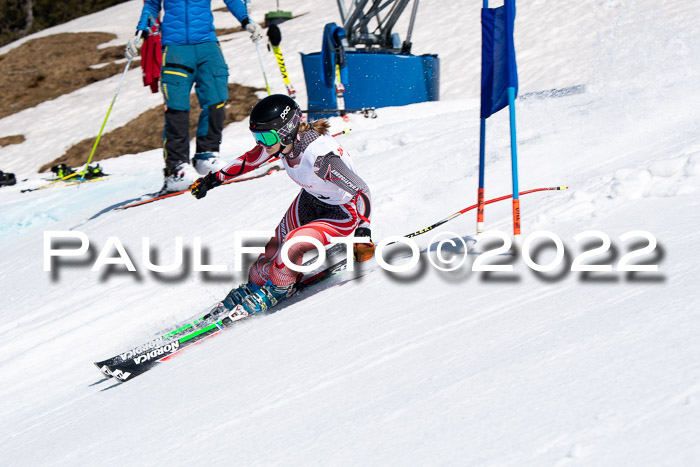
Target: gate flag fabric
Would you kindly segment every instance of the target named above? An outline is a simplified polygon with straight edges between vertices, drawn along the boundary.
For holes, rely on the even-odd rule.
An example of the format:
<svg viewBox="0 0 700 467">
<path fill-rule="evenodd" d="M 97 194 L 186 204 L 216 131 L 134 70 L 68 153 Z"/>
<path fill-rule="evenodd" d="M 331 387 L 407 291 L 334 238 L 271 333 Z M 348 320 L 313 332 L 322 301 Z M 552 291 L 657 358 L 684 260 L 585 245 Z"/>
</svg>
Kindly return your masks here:
<svg viewBox="0 0 700 467">
<path fill-rule="evenodd" d="M 517 71 L 513 38 L 513 30 L 515 15 L 515 0 L 505 0 L 504 5 L 497 8 L 483 8 L 481 17 L 482 25 L 482 62 L 481 85 L 481 118 L 486 118 L 500 110 L 508 105 L 508 88 L 513 87 L 517 97 L 518 84 Z"/>
</svg>

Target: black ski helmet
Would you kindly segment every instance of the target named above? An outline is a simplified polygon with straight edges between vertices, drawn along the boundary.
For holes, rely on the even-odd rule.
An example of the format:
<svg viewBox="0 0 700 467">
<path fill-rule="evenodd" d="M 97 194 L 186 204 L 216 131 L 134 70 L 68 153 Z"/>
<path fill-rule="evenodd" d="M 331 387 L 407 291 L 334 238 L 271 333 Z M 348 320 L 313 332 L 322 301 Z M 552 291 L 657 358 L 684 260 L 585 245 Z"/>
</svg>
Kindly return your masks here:
<svg viewBox="0 0 700 467">
<path fill-rule="evenodd" d="M 276 130 L 280 138 L 280 141 L 283 146 L 288 146 L 292 144 L 297 134 L 302 115 L 300 107 L 293 99 L 288 96 L 280 94 L 274 94 L 264 98 L 255 105 L 252 110 L 250 116 L 250 130 L 254 132 L 258 132 L 266 130 Z"/>
</svg>

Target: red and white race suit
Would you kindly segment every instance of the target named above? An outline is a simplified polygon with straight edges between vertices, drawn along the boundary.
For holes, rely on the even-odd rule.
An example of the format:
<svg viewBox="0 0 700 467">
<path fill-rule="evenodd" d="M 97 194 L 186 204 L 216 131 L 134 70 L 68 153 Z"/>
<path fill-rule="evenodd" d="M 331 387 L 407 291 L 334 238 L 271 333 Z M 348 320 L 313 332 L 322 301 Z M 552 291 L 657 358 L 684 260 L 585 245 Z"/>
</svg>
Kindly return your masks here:
<svg viewBox="0 0 700 467">
<path fill-rule="evenodd" d="M 250 280 L 257 285 L 264 285 L 269 278 L 274 285 L 285 286 L 294 283 L 298 278 L 298 273 L 285 266 L 280 253 L 284 242 L 292 238 L 302 236 L 313 237 L 325 245 L 331 244 L 331 237 L 350 237 L 358 226 L 369 227 L 371 216 L 371 196 L 369 188 L 356 172 L 354 163 L 348 154 L 333 137 L 310 130 L 299 134 L 290 154 L 281 158 L 287 173 L 302 189 L 276 228 L 275 233 L 266 246 L 265 250 L 251 267 L 249 274 Z M 219 171 L 216 175 L 222 181 L 237 177 L 258 167 L 271 158 L 260 145 L 250 151 Z M 313 244 L 300 242 L 290 248 L 288 254 L 290 260 L 295 264 L 301 264 L 304 253 L 314 248 Z M 298 162 L 292 168 L 287 158 Z"/>
</svg>

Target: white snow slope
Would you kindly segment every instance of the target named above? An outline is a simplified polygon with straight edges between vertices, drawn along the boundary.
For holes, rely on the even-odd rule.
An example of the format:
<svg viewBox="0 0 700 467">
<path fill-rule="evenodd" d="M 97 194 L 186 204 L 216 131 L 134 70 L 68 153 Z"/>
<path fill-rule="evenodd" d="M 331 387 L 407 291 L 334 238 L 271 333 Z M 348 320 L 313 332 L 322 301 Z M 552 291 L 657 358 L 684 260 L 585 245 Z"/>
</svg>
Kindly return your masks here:
<svg viewBox="0 0 700 467">
<path fill-rule="evenodd" d="M 273 229 L 299 189 L 282 173 L 217 189 L 200 201 L 184 196 L 125 211 L 109 211 L 108 207 L 160 187 L 162 162 L 159 150 L 103 161 L 109 181 L 22 194 L 20 189 L 45 183 L 35 170 L 78 140 L 95 136 L 117 84 L 117 76 L 0 120 L 0 136 L 23 133 L 28 141 L 0 149 L 0 170 L 13 171 L 26 182 L 0 189 L 0 381 L 0 465 L 696 465 L 700 456 L 700 297 L 695 271 L 699 260 L 700 94 L 700 6 L 697 1 L 587 0 L 566 6 L 537 0 L 519 3 L 515 28 L 521 94 L 582 85 L 586 92 L 563 97 L 519 99 L 517 105 L 520 190 L 566 184 L 570 189 L 522 196 L 523 234 L 547 229 L 563 241 L 565 260 L 551 272 L 537 273 L 520 259 L 511 273 L 471 271 L 473 263 L 490 246 L 474 242 L 475 216 L 472 211 L 417 239 L 422 252 L 419 266 L 409 273 L 389 274 L 370 261 L 359 280 L 348 272 L 274 314 L 250 320 L 111 390 L 92 364 L 153 338 L 160 329 L 205 311 L 245 277 L 233 269 L 235 232 Z M 379 119 L 351 118 L 352 134 L 337 139 L 353 156 L 374 197 L 374 241 L 419 230 L 475 202 L 478 177 L 480 2 L 426 1 L 420 3 L 413 52 L 440 54 L 442 71 L 441 102 L 378 110 Z M 323 24 L 339 20 L 336 2 L 304 0 L 281 5 L 301 16 L 283 25 L 283 47 L 295 88 L 304 89 L 299 53 L 319 50 Z M 508 194 L 511 187 L 507 111 L 488 119 L 486 198 Z M 200 237 L 211 263 L 227 265 L 227 273 L 194 273 L 191 259 L 174 273 L 152 273 L 143 265 L 142 240 L 147 237 L 165 265 L 174 257 L 176 236 L 181 236 L 190 259 L 195 237 Z M 42 33 L 91 30 L 115 31 L 123 44 L 136 23 L 142 2 L 135 0 Z M 74 230 L 90 238 L 91 254 L 43 271 L 44 232 Z M 243 32 L 221 41 L 235 82 L 263 86 L 256 53 Z M 137 69 L 129 73 L 107 128 L 115 128 L 160 101 L 141 85 Z M 428 262 L 434 232 L 470 245 L 466 263 L 455 272 L 439 272 Z M 641 229 L 659 241 L 655 249 L 631 262 L 658 265 L 658 272 L 627 273 L 617 269 L 622 256 L 648 241 L 620 237 Z M 573 258 L 601 244 L 594 237 L 574 239 L 592 229 L 611 237 L 612 249 L 582 263 L 611 264 L 610 272 L 571 272 Z M 109 237 L 119 237 L 138 272 L 129 274 L 123 266 L 90 270 Z M 226 127 L 222 152 L 232 159 L 254 145 L 244 121 Z M 511 233 L 511 203 L 503 200 L 486 208 L 487 229 Z M 265 54 L 266 71 L 276 92 L 284 90 L 271 54 Z M 277 2 L 253 1 L 251 15 L 259 21 Z M 532 256 L 543 265 L 555 259 L 552 242 Z M 216 13 L 218 27 L 236 25 L 230 14 Z M 405 264 L 408 250 L 390 250 Z M 334 131 L 346 125 L 334 118 Z"/>
</svg>

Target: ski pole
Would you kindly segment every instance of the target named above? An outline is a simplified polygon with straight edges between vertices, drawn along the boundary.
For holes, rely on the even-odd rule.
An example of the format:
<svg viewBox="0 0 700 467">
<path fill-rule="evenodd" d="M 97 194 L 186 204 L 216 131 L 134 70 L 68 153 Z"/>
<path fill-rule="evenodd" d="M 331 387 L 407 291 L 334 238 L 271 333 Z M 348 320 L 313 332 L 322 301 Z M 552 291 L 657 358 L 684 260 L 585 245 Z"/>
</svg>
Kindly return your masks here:
<svg viewBox="0 0 700 467">
<path fill-rule="evenodd" d="M 445 218 L 428 227 L 412 233 L 405 235 L 406 238 L 411 238 L 427 232 L 465 213 L 478 207 L 479 203 L 467 207 Z M 560 190 L 565 190 L 568 188 L 565 184 L 560 186 L 554 187 L 538 188 L 520 192 L 519 195 L 523 195 L 541 191 Z M 510 194 L 484 201 L 483 205 L 489 204 L 508 199 L 514 196 Z"/>
<path fill-rule="evenodd" d="M 336 137 L 342 135 L 346 135 L 350 133 L 351 129 L 346 127 L 341 131 L 331 135 L 332 137 Z M 280 156 L 279 156 L 269 159 L 261 165 L 265 165 L 273 163 L 280 160 Z M 231 179 L 233 180 L 228 180 L 231 181 L 243 181 L 243 179 Z"/>
<path fill-rule="evenodd" d="M 346 135 L 350 133 L 351 131 L 351 129 L 346 127 L 341 131 L 330 136 L 335 137 L 342 135 Z"/>
<path fill-rule="evenodd" d="M 331 266 L 297 282 L 295 289 L 297 293 L 309 287 L 322 281 L 336 272 L 345 268 L 348 260 L 345 258 Z M 424 229 L 403 236 L 409 238 L 417 236 L 429 231 L 468 211 L 475 209 L 479 204 L 475 204 L 455 213 L 440 221 Z M 565 185 L 556 187 L 541 188 L 520 192 L 519 195 L 527 194 L 540 191 L 555 190 L 565 190 L 569 187 Z M 511 198 L 514 195 L 511 194 L 485 201 L 484 204 L 489 204 Z M 344 244 L 337 244 L 328 249 L 327 254 L 335 253 L 336 248 L 344 248 Z M 397 242 L 389 242 L 387 246 L 392 244 Z M 315 260 L 311 260 L 305 264 Z"/>
<path fill-rule="evenodd" d="M 283 56 L 281 50 L 279 46 L 272 46 L 272 50 L 276 58 L 277 63 L 281 73 L 287 92 L 289 96 L 295 99 L 296 97 L 296 92 L 289 78 Z"/>
<path fill-rule="evenodd" d="M 259 43 L 257 42 L 256 41 L 255 45 L 259 61 L 264 79 L 266 87 L 267 93 L 269 95 L 271 95 L 271 93 L 263 62 L 261 53 L 259 49 Z"/>
<path fill-rule="evenodd" d="M 125 77 L 132 61 L 134 57 L 130 57 L 127 62 L 110 105 L 97 137 L 93 146 L 87 162 L 83 170 L 80 174 L 81 178 L 83 178 L 93 157 L 100 140 L 107 121 L 117 97 Z M 137 31 L 137 38 L 141 38 L 142 31 Z"/>
<path fill-rule="evenodd" d="M 351 129 L 347 127 L 340 131 L 329 136 L 336 137 L 342 135 L 346 135 L 350 133 Z M 261 166 L 270 164 L 276 162 L 280 160 L 280 156 L 276 156 L 264 162 Z M 251 177 L 247 178 L 240 179 L 236 178 L 231 179 L 223 183 L 226 184 L 232 182 L 243 181 L 254 178 L 256 177 Z M 268 171 L 267 175 L 273 172 Z M 271 169 L 270 170 L 275 171 L 278 169 Z M 167 196 L 172 196 L 172 194 L 171 194 Z"/>
<path fill-rule="evenodd" d="M 270 48 L 275 56 L 281 74 L 289 96 L 296 99 L 296 92 L 293 87 L 289 78 L 280 45 L 281 41 L 281 32 L 279 28 L 276 24 L 270 24 L 268 27 L 268 51 Z"/>
<path fill-rule="evenodd" d="M 341 131 L 331 135 L 332 137 L 336 137 L 342 135 L 346 135 L 350 133 L 351 129 L 346 127 Z M 270 164 L 280 160 L 280 156 L 277 156 L 272 158 L 262 164 L 265 165 Z M 247 179 L 233 179 L 228 181 L 242 181 Z M 272 172 L 268 172 L 268 174 L 270 173 Z M 228 182 L 223 182 L 226 183 Z"/>
<path fill-rule="evenodd" d="M 404 235 L 404 237 L 409 238 L 416 237 L 434 229 L 443 224 L 465 213 L 478 207 L 478 203 L 467 207 L 437 222 L 430 226 L 409 234 Z M 558 187 L 553 187 L 539 188 L 525 191 L 518 193 L 521 195 L 542 191 L 559 190 L 565 190 L 568 188 L 565 184 Z M 345 248 L 344 244 L 339 243 L 328 248 L 327 253 L 329 255 L 335 254 Z M 483 204 L 489 204 L 512 198 L 512 194 L 510 194 L 485 201 Z M 305 266 L 316 260 L 314 258 L 303 264 Z M 319 274 L 327 274 L 327 269 L 318 273 Z M 391 242 L 386 245 L 391 245 L 398 242 Z"/>
</svg>

